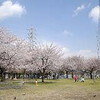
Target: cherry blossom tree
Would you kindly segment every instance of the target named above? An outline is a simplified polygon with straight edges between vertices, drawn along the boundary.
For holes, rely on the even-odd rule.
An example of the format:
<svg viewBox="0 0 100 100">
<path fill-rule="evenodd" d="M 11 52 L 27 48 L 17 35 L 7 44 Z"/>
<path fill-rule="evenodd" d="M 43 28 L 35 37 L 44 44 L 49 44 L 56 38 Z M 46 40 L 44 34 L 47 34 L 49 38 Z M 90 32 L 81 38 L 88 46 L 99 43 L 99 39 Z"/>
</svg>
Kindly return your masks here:
<svg viewBox="0 0 100 100">
<path fill-rule="evenodd" d="M 14 36 L 10 34 L 9 33 L 5 28 L 0 28 L 0 67 L 1 77 L 1 81 L 3 81 L 5 73 L 5 69 L 6 70 L 9 65 L 10 67 L 10 64 L 14 63 L 10 61 L 12 60 L 11 59 L 13 58 L 14 54 L 11 54 L 12 50 L 11 48 L 12 46 L 13 40 L 14 42 L 17 38 Z"/>
<path fill-rule="evenodd" d="M 39 71 L 40 75 L 41 73 L 42 78 L 42 82 L 44 82 L 44 77 L 47 71 L 48 72 L 54 71 L 58 68 L 59 64 L 58 66 L 61 57 L 62 55 L 61 50 L 56 46 L 52 44 L 48 45 L 43 45 L 36 47 L 34 51 L 33 51 L 31 63 L 36 65 L 33 66 L 35 66 L 35 70 Z"/>
<path fill-rule="evenodd" d="M 62 70 L 65 71 L 66 71 L 66 78 L 68 78 L 68 73 L 70 72 L 72 75 L 72 79 L 75 72 L 76 73 L 81 73 L 81 74 L 85 73 L 85 69 L 84 62 L 85 61 L 83 57 L 79 56 L 70 56 L 72 57 L 68 57 L 63 60 Z"/>
<path fill-rule="evenodd" d="M 21 64 L 24 64 L 26 58 L 27 59 L 29 58 L 28 54 L 29 54 L 28 50 L 29 52 L 29 44 L 23 40 L 18 38 L 18 37 L 11 34 L 10 33 L 9 31 L 4 28 L 0 28 L 0 65 L 1 81 L 5 80 L 4 79 L 6 71 L 7 72 L 13 75 L 16 71 L 17 73 L 18 67 L 19 66 L 21 66 Z"/>
<path fill-rule="evenodd" d="M 90 75 L 90 78 L 93 79 L 93 72 L 98 70 L 99 68 L 100 70 L 100 59 L 96 58 L 89 58 L 88 60 L 87 58 L 86 65 L 86 69 Z"/>
<path fill-rule="evenodd" d="M 48 44 L 44 45 L 44 44 L 35 45 L 35 46 L 31 44 L 31 43 L 21 39 L 16 36 L 11 34 L 11 32 L 4 28 L 0 28 L 0 69 L 1 81 L 4 81 L 5 77 L 5 75 L 7 72 L 12 79 L 17 76 L 18 73 L 22 73 L 23 75 L 23 80 L 26 73 L 29 77 L 30 74 L 35 74 L 35 73 L 39 74 L 42 78 L 42 82 L 44 82 L 45 75 L 49 73 L 49 74 L 52 73 L 56 75 L 57 73 L 58 75 L 60 71 L 66 72 L 66 78 L 68 78 L 68 73 L 71 73 L 73 79 L 74 73 L 78 73 L 82 74 L 89 73 L 92 80 L 93 76 L 93 73 L 96 71 L 100 70 L 100 59 L 96 58 L 92 58 L 86 59 L 84 57 L 78 56 L 73 56 L 65 58 L 63 58 L 63 54 L 61 48 L 60 48 L 56 45 L 52 44 Z"/>
</svg>

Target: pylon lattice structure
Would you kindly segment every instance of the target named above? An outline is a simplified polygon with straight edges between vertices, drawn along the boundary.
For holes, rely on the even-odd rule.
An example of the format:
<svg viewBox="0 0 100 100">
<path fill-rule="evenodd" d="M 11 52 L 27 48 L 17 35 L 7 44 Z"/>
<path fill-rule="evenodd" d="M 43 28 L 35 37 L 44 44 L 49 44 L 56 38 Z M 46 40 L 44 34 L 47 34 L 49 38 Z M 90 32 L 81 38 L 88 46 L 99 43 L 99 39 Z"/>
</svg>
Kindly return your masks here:
<svg viewBox="0 0 100 100">
<path fill-rule="evenodd" d="M 100 0 L 99 1 L 99 13 L 98 22 L 98 26 L 97 37 L 96 35 L 97 39 L 97 57 L 100 58 Z"/>
<path fill-rule="evenodd" d="M 32 48 L 35 48 L 36 44 L 36 31 L 34 27 L 33 26 L 28 29 L 29 33 L 28 34 L 28 38 L 30 42 Z"/>
</svg>

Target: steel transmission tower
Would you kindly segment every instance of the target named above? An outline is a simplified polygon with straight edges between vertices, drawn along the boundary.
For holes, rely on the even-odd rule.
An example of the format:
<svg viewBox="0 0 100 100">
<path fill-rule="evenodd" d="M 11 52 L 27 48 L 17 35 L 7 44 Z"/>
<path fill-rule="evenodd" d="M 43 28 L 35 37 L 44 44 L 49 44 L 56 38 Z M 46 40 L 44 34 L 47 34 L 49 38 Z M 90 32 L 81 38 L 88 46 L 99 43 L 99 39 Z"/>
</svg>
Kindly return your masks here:
<svg viewBox="0 0 100 100">
<path fill-rule="evenodd" d="M 100 58 L 100 0 L 99 1 L 99 11 L 98 22 L 98 26 L 97 37 L 96 35 L 97 39 L 97 57 Z"/>
<path fill-rule="evenodd" d="M 32 26 L 27 30 L 29 31 L 28 34 L 28 38 L 32 48 L 35 48 L 36 46 L 36 31 L 34 27 Z"/>
</svg>

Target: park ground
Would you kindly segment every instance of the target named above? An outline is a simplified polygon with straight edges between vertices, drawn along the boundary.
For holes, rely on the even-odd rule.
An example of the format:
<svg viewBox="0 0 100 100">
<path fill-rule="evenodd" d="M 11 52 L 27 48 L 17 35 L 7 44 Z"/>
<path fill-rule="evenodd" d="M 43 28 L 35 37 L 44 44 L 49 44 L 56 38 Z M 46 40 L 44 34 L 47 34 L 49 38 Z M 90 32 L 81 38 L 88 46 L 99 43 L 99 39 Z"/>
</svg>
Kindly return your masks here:
<svg viewBox="0 0 100 100">
<path fill-rule="evenodd" d="M 45 80 L 45 83 L 41 83 L 41 80 L 38 80 L 38 86 L 35 85 L 35 80 L 24 80 L 25 81 L 24 85 L 21 81 L 23 80 L 17 80 L 12 81 L 0 82 L 0 100 L 14 100 L 14 98 L 16 98 L 15 100 L 100 100 L 100 79 L 97 79 L 95 83 L 93 83 L 93 80 L 87 79 L 86 79 L 84 83 L 83 83 L 79 81 L 75 83 L 73 79 L 60 79 L 58 80 Z"/>
</svg>

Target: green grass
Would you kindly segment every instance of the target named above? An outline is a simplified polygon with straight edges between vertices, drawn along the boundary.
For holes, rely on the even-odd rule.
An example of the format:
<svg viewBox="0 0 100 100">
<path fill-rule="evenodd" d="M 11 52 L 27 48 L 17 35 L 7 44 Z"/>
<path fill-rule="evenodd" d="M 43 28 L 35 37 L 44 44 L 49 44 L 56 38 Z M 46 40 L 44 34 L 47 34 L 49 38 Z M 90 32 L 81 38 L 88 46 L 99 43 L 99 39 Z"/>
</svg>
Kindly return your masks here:
<svg viewBox="0 0 100 100">
<path fill-rule="evenodd" d="M 17 97 L 17 100 L 100 100 L 99 97 L 100 99 L 100 79 L 97 79 L 95 83 L 93 83 L 93 81 L 89 79 L 85 80 L 84 84 L 83 82 L 82 84 L 80 81 L 75 83 L 73 79 L 62 79 L 58 80 L 45 80 L 45 83 L 41 83 L 41 80 L 38 80 L 38 86 L 35 85 L 35 80 L 23 80 L 26 82 L 23 86 L 21 82 L 22 80 L 7 81 L 3 83 L 0 83 L 0 100 L 14 100 L 14 97 Z"/>
</svg>

